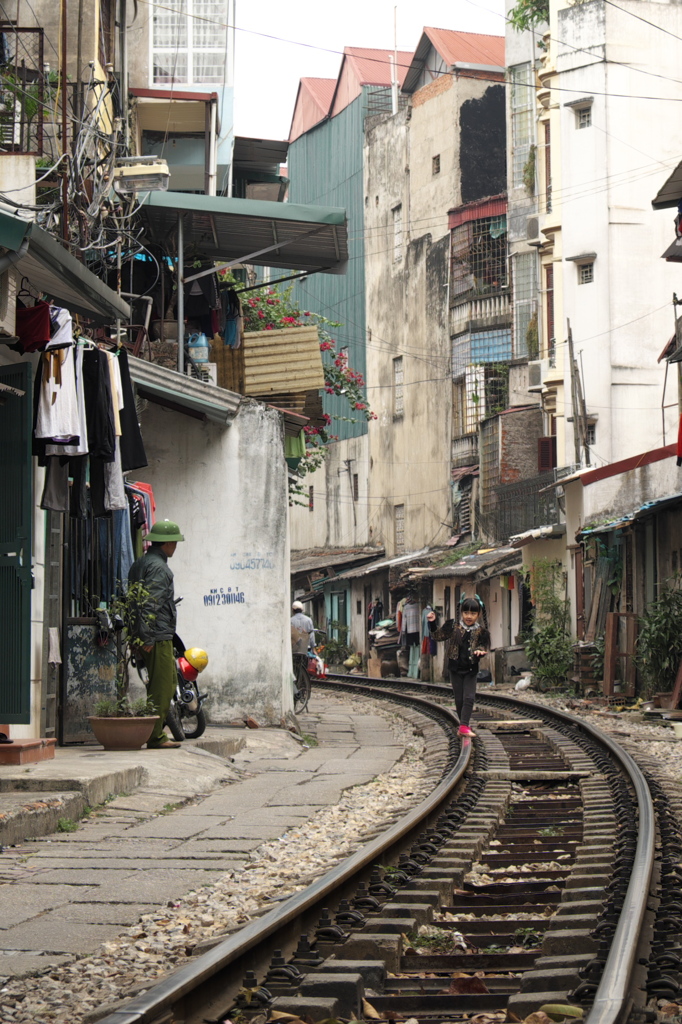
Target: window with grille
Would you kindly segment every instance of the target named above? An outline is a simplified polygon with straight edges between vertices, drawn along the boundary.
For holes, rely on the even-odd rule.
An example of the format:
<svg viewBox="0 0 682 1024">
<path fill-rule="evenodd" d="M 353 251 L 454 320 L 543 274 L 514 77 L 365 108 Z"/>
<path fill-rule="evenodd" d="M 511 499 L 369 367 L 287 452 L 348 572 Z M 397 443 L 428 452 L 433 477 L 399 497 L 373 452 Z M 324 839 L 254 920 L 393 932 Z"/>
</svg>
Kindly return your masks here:
<svg viewBox="0 0 682 1024">
<path fill-rule="evenodd" d="M 533 119 L 532 108 L 534 100 L 534 90 L 532 86 L 532 71 L 530 62 L 510 67 L 511 95 L 512 144 L 512 186 L 516 187 L 524 185 L 524 169 L 528 159 L 533 138 Z"/>
<path fill-rule="evenodd" d="M 591 117 L 591 106 L 586 106 L 588 107 L 579 108 L 575 110 L 576 122 L 576 128 L 581 129 L 591 126 L 592 122 Z"/>
<path fill-rule="evenodd" d="M 453 382 L 453 437 L 460 437 L 466 434 L 466 398 L 465 381 L 463 377 Z"/>
<path fill-rule="evenodd" d="M 547 352 L 551 367 L 555 365 L 556 352 L 555 331 L 554 302 L 554 269 L 553 265 L 545 266 L 545 293 L 546 309 L 547 331 Z"/>
<path fill-rule="evenodd" d="M 578 264 L 578 283 L 581 285 L 594 282 L 594 264 L 593 262 Z"/>
<path fill-rule="evenodd" d="M 153 73 L 152 84 L 158 85 L 183 84 L 225 84 L 227 42 L 228 0 L 166 0 L 163 6 L 154 6 L 152 38 L 152 61 Z"/>
<path fill-rule="evenodd" d="M 394 262 L 402 261 L 403 249 L 403 235 L 402 212 L 402 205 L 400 204 L 392 209 L 393 221 L 394 253 Z"/>
<path fill-rule="evenodd" d="M 507 287 L 507 234 L 506 215 L 481 218 L 455 227 L 451 232 L 451 279 L 450 288 L 451 302 L 472 293 L 476 295 L 499 293 Z"/>
<path fill-rule="evenodd" d="M 532 319 L 537 323 L 536 306 L 536 256 L 534 252 L 515 254 L 512 270 L 513 298 L 513 353 L 515 358 L 529 357 L 529 337 L 532 333 Z M 534 332 L 537 336 L 537 325 Z"/>
<path fill-rule="evenodd" d="M 440 153 L 432 158 L 432 174 L 436 175 L 440 173 Z"/>
<path fill-rule="evenodd" d="M 586 428 L 585 443 L 590 447 L 596 445 L 596 422 L 588 422 Z"/>
<path fill-rule="evenodd" d="M 394 531 L 395 551 L 397 554 L 404 553 L 405 549 L 405 508 L 404 504 L 394 505 Z"/>
<path fill-rule="evenodd" d="M 352 487 L 353 499 L 356 503 L 359 499 L 359 478 L 358 474 L 353 474 L 352 483 Z"/>
<path fill-rule="evenodd" d="M 404 415 L 404 387 L 403 356 L 393 358 L 393 413 L 396 418 Z"/>
<path fill-rule="evenodd" d="M 314 486 L 310 484 L 308 491 L 308 507 L 310 512 L 314 511 Z"/>
</svg>

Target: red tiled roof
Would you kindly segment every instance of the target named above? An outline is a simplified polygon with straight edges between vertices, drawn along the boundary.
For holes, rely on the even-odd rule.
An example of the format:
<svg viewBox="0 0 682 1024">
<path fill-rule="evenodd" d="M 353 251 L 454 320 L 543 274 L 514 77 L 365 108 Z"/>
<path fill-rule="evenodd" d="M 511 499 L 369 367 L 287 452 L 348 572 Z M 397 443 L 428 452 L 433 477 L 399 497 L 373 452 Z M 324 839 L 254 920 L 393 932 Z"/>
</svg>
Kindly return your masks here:
<svg viewBox="0 0 682 1024">
<path fill-rule="evenodd" d="M 505 40 L 503 36 L 495 36 L 429 27 L 424 27 L 424 34 L 428 36 L 433 46 L 448 64 L 467 63 L 489 65 L 500 67 L 505 67 Z"/>
<path fill-rule="evenodd" d="M 336 83 L 336 79 L 318 78 L 301 78 L 301 85 L 305 87 L 319 107 L 323 117 L 328 111 L 334 91 Z"/>
<path fill-rule="evenodd" d="M 337 80 L 307 77 L 300 80 L 289 137 L 289 142 L 293 141 L 319 123 L 327 117 L 336 86 Z"/>
<path fill-rule="evenodd" d="M 393 50 L 353 47 L 344 47 L 344 57 L 351 65 L 360 84 L 365 85 L 391 86 L 391 59 L 393 55 Z M 413 56 L 411 51 L 397 51 L 398 75 L 398 81 L 401 87 Z"/>
</svg>

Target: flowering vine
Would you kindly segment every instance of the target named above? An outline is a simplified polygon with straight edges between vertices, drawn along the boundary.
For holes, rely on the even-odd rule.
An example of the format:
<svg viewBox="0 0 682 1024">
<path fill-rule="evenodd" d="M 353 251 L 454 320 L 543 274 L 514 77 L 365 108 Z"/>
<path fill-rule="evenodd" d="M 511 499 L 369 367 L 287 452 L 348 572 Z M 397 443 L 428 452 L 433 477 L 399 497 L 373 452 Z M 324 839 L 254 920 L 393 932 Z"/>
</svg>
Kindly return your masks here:
<svg viewBox="0 0 682 1024">
<path fill-rule="evenodd" d="M 362 418 L 368 421 L 377 418 L 370 408 L 364 392 L 365 382 L 363 375 L 350 367 L 346 350 L 338 350 L 330 331 L 342 325 L 313 312 L 301 310 L 292 297 L 293 286 L 282 290 L 266 286 L 244 294 L 242 304 L 245 331 L 275 330 L 308 325 L 317 325 L 323 362 L 324 393 L 343 397 L 348 404 L 349 415 L 334 415 L 333 420 L 352 422 Z M 330 443 L 340 438 L 331 432 L 332 417 L 324 413 L 323 423 L 317 426 L 309 425 L 304 429 L 306 445 L 305 455 L 300 460 L 297 471 L 299 478 L 313 472 L 323 464 Z M 303 487 L 295 482 L 290 488 L 290 503 L 306 504 Z"/>
</svg>

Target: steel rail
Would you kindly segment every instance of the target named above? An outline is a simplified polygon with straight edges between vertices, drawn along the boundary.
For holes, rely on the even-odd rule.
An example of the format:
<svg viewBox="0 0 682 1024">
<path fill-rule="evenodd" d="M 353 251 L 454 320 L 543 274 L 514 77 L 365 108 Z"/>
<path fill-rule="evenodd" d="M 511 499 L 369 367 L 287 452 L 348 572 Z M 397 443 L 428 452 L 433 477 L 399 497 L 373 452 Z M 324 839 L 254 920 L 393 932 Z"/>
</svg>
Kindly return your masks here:
<svg viewBox="0 0 682 1024">
<path fill-rule="evenodd" d="M 639 816 L 637 842 L 630 879 L 617 926 L 593 1003 L 585 1019 L 585 1024 L 620 1024 L 629 1013 L 631 1002 L 629 995 L 630 983 L 649 897 L 654 861 L 656 824 L 652 797 L 645 779 L 634 759 L 618 744 L 598 728 L 571 714 L 525 700 L 509 697 L 486 694 L 481 700 L 481 704 L 503 702 L 518 710 L 538 709 L 578 729 L 606 748 L 620 764 L 630 780 L 636 795 Z"/>
<path fill-rule="evenodd" d="M 250 923 L 187 966 L 180 968 L 158 984 L 100 1020 L 98 1024 L 150 1024 L 161 1014 L 204 984 L 209 982 L 267 939 L 280 932 L 302 915 L 318 906 L 324 906 L 324 900 L 346 882 L 373 863 L 428 819 L 451 794 L 462 778 L 470 762 L 472 751 L 471 741 L 464 740 L 455 763 L 426 799 L 406 814 L 400 821 L 337 865 L 305 889 L 293 895 L 255 921 Z M 438 717 L 445 720 L 446 725 L 455 729 L 458 723 L 455 715 L 448 709 L 416 696 L 409 696 L 409 704 L 433 718 Z M 353 690 L 386 698 L 386 691 L 366 685 L 352 685 Z"/>
<path fill-rule="evenodd" d="M 647 908 L 654 862 L 656 823 L 652 797 L 643 774 L 634 760 L 623 748 L 597 727 L 569 713 L 530 701 L 503 695 L 486 693 L 476 696 L 481 705 L 507 705 L 513 710 L 527 713 L 531 709 L 557 719 L 582 732 L 607 749 L 613 758 L 618 762 L 629 779 L 635 792 L 638 809 L 638 829 L 637 842 L 630 879 L 617 926 L 592 1006 L 587 1015 L 584 1024 L 622 1024 L 630 1010 L 631 1000 L 629 996 L 630 982 L 637 952 L 638 942 Z M 438 692 L 450 696 L 450 686 L 430 683 L 419 685 L 429 692 Z M 385 679 L 385 686 L 389 688 L 391 680 Z M 345 676 L 328 677 L 345 679 Z"/>
</svg>

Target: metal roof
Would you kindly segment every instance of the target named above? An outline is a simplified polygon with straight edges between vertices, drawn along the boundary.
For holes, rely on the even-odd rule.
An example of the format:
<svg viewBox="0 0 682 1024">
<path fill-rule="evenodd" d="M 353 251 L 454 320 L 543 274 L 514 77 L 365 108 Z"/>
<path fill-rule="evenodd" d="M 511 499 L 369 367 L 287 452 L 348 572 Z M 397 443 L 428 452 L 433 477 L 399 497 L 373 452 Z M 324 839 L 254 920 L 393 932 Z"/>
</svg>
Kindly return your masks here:
<svg viewBox="0 0 682 1024">
<path fill-rule="evenodd" d="M 344 58 L 351 66 L 359 83 L 365 85 L 391 86 L 391 61 L 394 54 L 393 50 L 384 49 L 353 47 L 344 47 Z M 399 85 L 404 82 L 412 56 L 411 51 L 397 51 L 397 74 Z"/>
<path fill-rule="evenodd" d="M 344 209 L 194 194 L 156 191 L 146 195 L 140 211 L 140 215 L 152 240 L 166 248 L 175 237 L 179 215 L 183 217 L 185 246 L 192 247 L 198 257 L 217 262 L 235 260 L 266 266 L 313 272 L 344 273 L 348 255 L 346 214 Z"/>
<path fill-rule="evenodd" d="M 682 198 L 682 162 L 680 162 L 659 190 L 652 202 L 652 207 L 657 210 L 676 207 Z"/>
<path fill-rule="evenodd" d="M 101 324 L 111 323 L 117 319 L 130 319 L 130 309 L 127 303 L 56 241 L 52 236 L 33 221 L 28 221 L 9 211 L 0 211 L 0 246 L 18 253 L 24 244 L 26 250 L 13 265 L 19 275 L 27 277 L 35 288 L 68 309 Z"/>
<path fill-rule="evenodd" d="M 279 166 L 287 161 L 288 141 L 261 139 L 237 136 L 234 141 L 233 162 L 240 170 L 253 170 L 262 171 L 268 169 L 278 172 Z"/>
<path fill-rule="evenodd" d="M 424 548 L 420 550 L 386 559 L 380 559 L 377 561 L 371 562 L 357 569 L 350 569 L 342 573 L 337 574 L 339 578 L 348 579 L 355 579 L 370 575 L 375 572 L 384 570 L 399 564 L 408 562 L 423 557 L 428 554 L 430 548 Z"/>
<path fill-rule="evenodd" d="M 238 394 L 193 378 L 189 376 L 133 356 L 129 356 L 129 366 L 131 378 L 136 386 L 137 393 L 153 402 L 197 418 L 214 421 L 226 425 L 233 421 L 243 397 Z"/>
<path fill-rule="evenodd" d="M 435 49 L 447 65 L 454 68 L 477 70 L 483 68 L 492 69 L 502 72 L 505 68 L 505 40 L 503 36 L 496 36 L 425 27 L 422 36 L 413 56 L 403 84 L 403 92 L 415 92 L 431 48 Z"/>
<path fill-rule="evenodd" d="M 374 557 L 379 553 L 383 554 L 383 548 L 366 548 L 362 549 L 355 548 L 343 550 L 333 549 L 305 550 L 291 553 L 290 568 L 292 576 L 303 572 L 320 571 L 327 567 L 331 567 L 341 564 L 351 564 L 366 560 Z M 338 578 L 339 574 L 329 579 Z"/>
<path fill-rule="evenodd" d="M 492 569 L 499 571 L 503 569 L 512 569 L 521 564 L 519 552 L 513 548 L 501 548 L 487 551 L 481 551 L 465 556 L 456 563 L 431 569 L 426 572 L 420 574 L 422 578 L 434 579 L 439 578 L 470 578 L 488 572 Z"/>
</svg>

